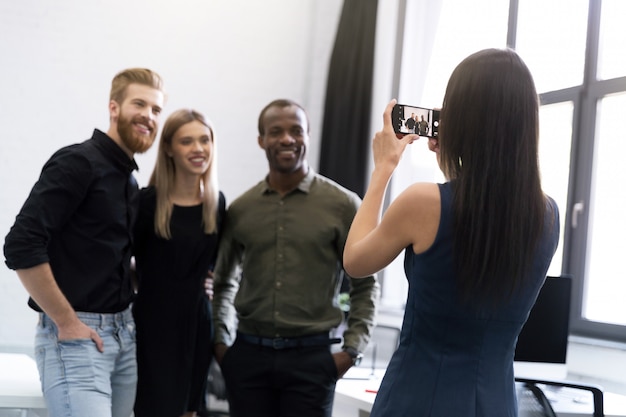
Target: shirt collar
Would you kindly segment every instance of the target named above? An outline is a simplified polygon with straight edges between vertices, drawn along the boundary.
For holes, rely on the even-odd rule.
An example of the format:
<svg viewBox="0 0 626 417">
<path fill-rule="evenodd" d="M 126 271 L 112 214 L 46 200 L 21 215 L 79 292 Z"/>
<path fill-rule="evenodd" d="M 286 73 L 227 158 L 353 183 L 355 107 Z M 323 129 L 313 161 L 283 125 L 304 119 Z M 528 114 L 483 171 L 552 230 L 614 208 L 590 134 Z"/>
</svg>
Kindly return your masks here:
<svg viewBox="0 0 626 417">
<path fill-rule="evenodd" d="M 135 170 L 139 170 L 134 158 L 130 158 L 115 141 L 106 134 L 98 129 L 94 129 L 93 138 L 98 148 L 102 150 L 103 154 L 120 168 L 130 173 Z"/>
<path fill-rule="evenodd" d="M 309 166 L 308 172 L 295 189 L 299 190 L 307 194 L 309 193 L 311 187 L 314 180 L 316 174 L 313 169 Z M 268 179 L 269 175 L 262 181 L 261 190 L 261 194 L 267 194 L 277 192 L 270 187 Z"/>
</svg>

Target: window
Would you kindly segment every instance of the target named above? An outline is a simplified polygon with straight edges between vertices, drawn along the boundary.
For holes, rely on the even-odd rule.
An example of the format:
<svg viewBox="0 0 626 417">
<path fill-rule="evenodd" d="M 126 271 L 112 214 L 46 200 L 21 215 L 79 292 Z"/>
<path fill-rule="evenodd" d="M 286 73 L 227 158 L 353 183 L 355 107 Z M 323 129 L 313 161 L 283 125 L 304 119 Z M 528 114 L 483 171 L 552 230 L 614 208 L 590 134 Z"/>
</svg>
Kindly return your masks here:
<svg viewBox="0 0 626 417">
<path fill-rule="evenodd" d="M 515 49 L 524 57 L 534 75 L 542 101 L 541 116 L 541 157 L 542 175 L 546 191 L 556 198 L 561 210 L 562 224 L 561 259 L 553 261 L 551 273 L 564 272 L 574 276 L 574 314 L 572 318 L 572 332 L 580 334 L 625 341 L 626 309 L 621 300 L 626 289 L 620 259 L 626 246 L 621 241 L 620 232 L 626 232 L 626 221 L 621 213 L 626 202 L 626 192 L 622 186 L 626 176 L 621 166 L 623 152 L 626 148 L 626 135 L 620 125 L 626 105 L 626 60 L 621 46 L 626 39 L 622 18 L 626 13 L 626 3 L 618 0 L 570 0 L 566 2 L 547 2 L 539 0 L 518 0 L 517 5 L 517 31 L 513 36 Z"/>
<path fill-rule="evenodd" d="M 404 41 L 398 99 L 399 103 L 433 108 L 441 106 L 447 83 L 453 70 L 464 57 L 478 50 L 491 47 L 502 48 L 506 46 L 507 32 L 508 6 L 507 2 L 488 0 L 476 0 L 471 2 L 438 0 L 407 0 L 406 8 Z M 417 181 L 430 181 L 441 182 L 445 180 L 439 168 L 433 153 L 429 151 L 425 141 L 419 141 L 411 145 L 394 174 L 389 192 L 392 200 L 411 184 Z M 403 267 L 404 254 L 402 254 L 382 273 L 382 306 L 388 309 L 403 309 L 408 289 Z M 420 17 L 427 16 L 429 24 L 425 25 L 410 23 Z"/>
<path fill-rule="evenodd" d="M 620 233 L 626 232 L 626 218 L 623 211 L 626 206 L 626 193 L 624 185 L 626 181 L 626 173 L 623 168 L 623 160 L 626 153 L 626 137 L 624 133 L 623 120 L 626 107 L 626 93 L 605 96 L 598 100 L 592 171 L 592 181 L 590 193 L 589 216 L 587 236 L 585 275 L 586 279 L 582 302 L 582 316 L 588 320 L 626 326 L 626 308 L 623 301 L 626 290 L 626 278 L 621 267 L 625 246 Z"/>
<path fill-rule="evenodd" d="M 472 2 L 407 0 L 407 16 L 412 16 L 425 5 L 431 8 L 429 16 L 435 16 L 427 34 L 420 28 L 406 24 L 398 98 L 401 103 L 433 107 L 440 106 L 450 73 L 462 58 L 479 49 L 509 46 L 517 50 L 533 73 L 541 101 L 540 116 L 540 163 L 544 190 L 557 201 L 561 214 L 561 242 L 549 271 L 549 275 L 568 274 L 574 277 L 573 290 L 572 333 L 626 342 L 626 307 L 622 301 L 626 288 L 626 275 L 621 267 L 621 257 L 626 255 L 622 234 L 626 232 L 626 217 L 622 214 L 626 206 L 626 172 L 622 167 L 626 146 L 626 130 L 622 127 L 626 111 L 626 56 L 623 52 L 626 35 L 623 25 L 626 3 L 622 0 L 575 0 L 547 2 L 543 0 L 512 0 L 508 3 L 482 0 Z M 392 182 L 390 197 L 394 197 L 415 181 L 443 181 L 437 165 L 425 146 L 411 146 L 409 157 L 404 158 Z M 397 260 L 385 272 L 383 279 L 383 306 L 401 306 L 406 297 L 406 285 L 401 261 Z M 430 51 L 428 58 L 421 60 L 416 56 L 421 51 Z M 416 90 L 415 73 L 423 81 Z"/>
</svg>

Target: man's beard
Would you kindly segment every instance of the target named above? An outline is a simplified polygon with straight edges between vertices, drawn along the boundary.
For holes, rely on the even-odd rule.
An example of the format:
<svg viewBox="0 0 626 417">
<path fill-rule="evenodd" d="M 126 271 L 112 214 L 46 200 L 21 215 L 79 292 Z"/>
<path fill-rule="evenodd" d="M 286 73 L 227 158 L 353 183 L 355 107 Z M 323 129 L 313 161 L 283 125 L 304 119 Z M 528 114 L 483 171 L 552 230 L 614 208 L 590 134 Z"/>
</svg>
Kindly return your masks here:
<svg viewBox="0 0 626 417">
<path fill-rule="evenodd" d="M 151 126 L 150 121 L 145 121 L 141 116 L 137 116 L 132 120 L 127 118 L 122 114 L 119 115 L 117 128 L 119 136 L 126 147 L 133 153 L 144 153 L 151 147 L 154 142 L 157 132 L 155 126 Z M 152 130 L 147 134 L 141 134 L 135 131 L 133 127 L 133 122 L 141 123 L 150 128 Z"/>
</svg>

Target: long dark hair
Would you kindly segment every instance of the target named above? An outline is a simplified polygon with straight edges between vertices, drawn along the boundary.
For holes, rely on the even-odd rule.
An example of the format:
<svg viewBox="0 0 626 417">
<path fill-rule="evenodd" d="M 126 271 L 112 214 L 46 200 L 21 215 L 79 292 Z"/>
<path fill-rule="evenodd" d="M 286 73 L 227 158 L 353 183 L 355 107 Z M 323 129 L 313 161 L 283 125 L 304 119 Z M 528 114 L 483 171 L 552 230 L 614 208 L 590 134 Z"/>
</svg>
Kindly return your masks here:
<svg viewBox="0 0 626 417">
<path fill-rule="evenodd" d="M 541 186 L 538 159 L 539 122 L 538 117 L 538 98 L 531 73 L 517 53 L 509 49 L 486 49 L 471 55 L 462 61 L 453 72 L 447 87 L 441 113 L 440 140 L 440 165 L 447 178 L 454 181 L 454 253 L 461 291 L 465 300 L 488 300 L 499 302 L 510 297 L 525 277 L 542 232 L 546 205 Z"/>
</svg>

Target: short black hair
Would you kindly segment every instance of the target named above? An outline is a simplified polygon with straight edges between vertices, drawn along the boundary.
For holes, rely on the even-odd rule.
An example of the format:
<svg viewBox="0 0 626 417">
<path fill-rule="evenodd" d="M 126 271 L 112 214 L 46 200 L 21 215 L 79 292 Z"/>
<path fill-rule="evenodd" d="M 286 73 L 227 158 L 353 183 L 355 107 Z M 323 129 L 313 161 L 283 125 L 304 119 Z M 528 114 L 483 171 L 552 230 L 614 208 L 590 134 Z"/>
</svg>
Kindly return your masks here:
<svg viewBox="0 0 626 417">
<path fill-rule="evenodd" d="M 258 123 L 258 131 L 260 136 L 263 136 L 265 133 L 264 120 L 266 112 L 271 108 L 274 107 L 282 108 L 294 106 L 300 108 L 304 113 L 306 118 L 307 126 L 307 133 L 309 133 L 310 125 L 308 115 L 305 109 L 301 105 L 294 101 L 289 99 L 276 99 L 271 102 L 264 107 L 261 112 L 259 116 Z"/>
</svg>

